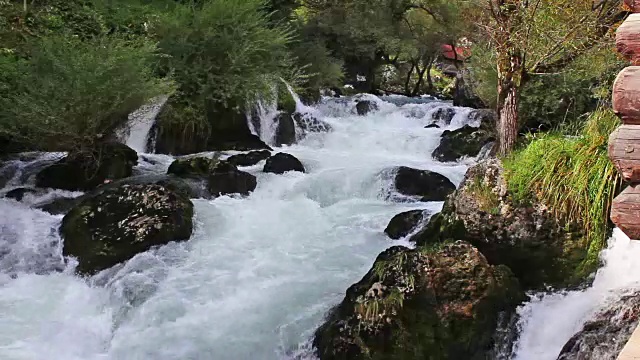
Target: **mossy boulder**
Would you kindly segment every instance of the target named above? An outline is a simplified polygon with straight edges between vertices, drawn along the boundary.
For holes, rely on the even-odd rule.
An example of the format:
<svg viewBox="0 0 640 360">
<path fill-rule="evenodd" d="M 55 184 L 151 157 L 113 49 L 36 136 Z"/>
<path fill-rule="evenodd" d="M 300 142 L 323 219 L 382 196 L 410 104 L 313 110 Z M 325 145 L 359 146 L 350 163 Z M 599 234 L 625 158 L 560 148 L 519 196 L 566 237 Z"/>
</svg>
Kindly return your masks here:
<svg viewBox="0 0 640 360">
<path fill-rule="evenodd" d="M 422 201 L 444 201 L 448 195 L 455 191 L 456 187 L 448 178 L 438 173 L 427 170 L 414 169 L 409 167 L 402 166 L 395 169 L 394 182 L 395 187 L 398 192 L 403 195 L 417 197 Z"/>
<path fill-rule="evenodd" d="M 234 150 L 243 151 L 270 149 L 260 138 L 252 133 L 247 122 L 246 114 L 240 110 L 242 106 L 231 106 L 223 107 L 219 104 L 207 103 L 185 98 L 179 94 L 171 96 L 160 112 L 153 130 L 155 137 L 155 148 L 157 153 L 183 155 L 208 151 Z"/>
<path fill-rule="evenodd" d="M 79 190 L 84 191 L 92 189 L 102 184 L 106 181 L 119 179 L 131 176 L 134 167 L 138 160 L 137 152 L 123 144 L 112 142 L 101 144 L 92 149 L 80 152 L 71 152 L 63 159 L 45 168 L 36 174 L 36 187 L 54 188 L 73 191 Z"/>
<path fill-rule="evenodd" d="M 517 281 L 506 267 L 490 265 L 480 252 L 466 242 L 456 242 L 436 247 L 411 250 L 403 247 L 394 247 L 379 255 L 370 271 L 360 281 L 349 288 L 344 299 L 338 306 L 331 310 L 325 323 L 316 331 L 313 343 L 321 360 L 444 359 L 487 359 L 495 343 L 494 333 L 501 320 L 507 318 L 524 298 Z"/>
<path fill-rule="evenodd" d="M 200 181 L 207 190 L 209 195 L 214 197 L 236 193 L 238 194 L 247 195 L 255 189 L 257 185 L 257 180 L 255 176 L 245 172 L 238 170 L 237 166 L 228 161 L 202 157 L 194 157 L 192 158 L 175 160 L 169 168 L 168 173 L 184 178 Z"/>
<path fill-rule="evenodd" d="M 589 273 L 582 265 L 588 254 L 585 238 L 581 228 L 575 224 L 566 224 L 557 221 L 547 207 L 537 202 L 525 203 L 514 203 L 508 191 L 501 160 L 489 159 L 469 169 L 459 189 L 448 197 L 441 213 L 432 217 L 427 225 L 410 239 L 420 245 L 428 245 L 445 241 L 463 239 L 477 247 L 492 264 L 502 264 L 508 266 L 526 288 L 541 288 L 546 285 L 563 286 L 576 283 Z"/>
<path fill-rule="evenodd" d="M 485 145 L 495 141 L 495 112 L 487 110 L 476 110 L 469 116 L 480 123 L 480 127 L 474 127 L 467 125 L 455 130 L 445 130 L 442 135 L 440 145 L 433 151 L 432 155 L 436 160 L 444 162 L 450 162 L 457 161 L 464 157 L 473 157 L 477 156 Z"/>
<path fill-rule="evenodd" d="M 182 177 L 206 177 L 214 171 L 219 162 L 218 158 L 200 157 L 193 157 L 189 158 L 177 159 L 169 166 L 167 173 Z"/>
<path fill-rule="evenodd" d="M 271 155 L 271 152 L 267 150 L 263 150 L 259 151 L 254 151 L 247 153 L 239 154 L 231 156 L 225 160 L 226 161 L 237 166 L 242 167 L 252 166 L 257 164 L 261 161 L 268 159 Z"/>
<path fill-rule="evenodd" d="M 425 217 L 425 210 L 412 210 L 398 214 L 393 217 L 384 231 L 390 238 L 395 240 L 400 239 L 408 235 L 422 222 Z"/>
<path fill-rule="evenodd" d="M 609 301 L 607 306 L 597 312 L 583 325 L 582 329 L 567 342 L 556 360 L 601 360 L 605 359 L 612 360 L 616 359 L 640 322 L 640 291 L 626 291 Z"/>
<path fill-rule="evenodd" d="M 268 158 L 263 170 L 266 173 L 284 174 L 286 172 L 293 171 L 304 172 L 306 171 L 302 163 L 297 158 L 292 155 L 284 153 L 278 153 Z"/>
<path fill-rule="evenodd" d="M 187 197 L 180 193 L 159 185 L 124 185 L 99 192 L 94 196 L 86 197 L 63 218 L 60 230 L 64 240 L 63 255 L 77 257 L 78 263 L 77 271 L 82 274 L 94 274 L 131 258 L 137 254 L 148 250 L 154 246 L 163 245 L 173 241 L 181 241 L 189 239 L 193 228 L 193 205 Z"/>
</svg>

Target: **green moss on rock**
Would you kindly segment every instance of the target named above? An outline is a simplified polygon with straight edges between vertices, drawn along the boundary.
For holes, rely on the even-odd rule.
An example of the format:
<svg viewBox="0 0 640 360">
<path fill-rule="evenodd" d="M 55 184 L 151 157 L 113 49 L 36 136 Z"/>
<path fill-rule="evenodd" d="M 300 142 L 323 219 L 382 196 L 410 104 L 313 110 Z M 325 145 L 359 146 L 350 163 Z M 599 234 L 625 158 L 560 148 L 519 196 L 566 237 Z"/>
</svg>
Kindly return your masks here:
<svg viewBox="0 0 640 360">
<path fill-rule="evenodd" d="M 401 247 L 394 247 L 382 253 L 362 280 L 349 288 L 345 298 L 329 315 L 326 323 L 317 330 L 314 341 L 320 360 L 349 359 L 484 359 L 494 344 L 493 336 L 501 315 L 512 313 L 524 297 L 514 277 L 506 267 L 492 267 L 479 252 L 466 242 L 456 242 L 438 246 L 413 250 Z"/>
<path fill-rule="evenodd" d="M 191 236 L 193 225 L 193 205 L 189 199 L 182 194 L 158 185 L 125 185 L 98 192 L 94 196 L 86 197 L 63 218 L 60 230 L 64 240 L 63 255 L 76 257 L 79 263 L 76 270 L 82 274 L 93 274 L 127 260 L 139 253 L 149 250 L 152 246 L 163 245 L 173 241 L 187 240 Z"/>
</svg>

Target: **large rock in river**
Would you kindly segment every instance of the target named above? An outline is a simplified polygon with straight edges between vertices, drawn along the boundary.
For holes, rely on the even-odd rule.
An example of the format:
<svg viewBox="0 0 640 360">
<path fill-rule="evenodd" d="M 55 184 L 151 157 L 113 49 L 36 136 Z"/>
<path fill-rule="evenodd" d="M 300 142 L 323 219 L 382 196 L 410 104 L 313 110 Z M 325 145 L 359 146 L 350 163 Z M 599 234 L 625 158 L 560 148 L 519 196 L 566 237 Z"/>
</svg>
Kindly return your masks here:
<svg viewBox="0 0 640 360">
<path fill-rule="evenodd" d="M 433 151 L 432 156 L 437 160 L 443 162 L 451 162 L 459 160 L 464 157 L 474 157 L 478 155 L 484 146 L 495 140 L 495 131 L 496 115 L 494 111 L 488 110 L 476 110 L 469 115 L 481 124 L 478 128 L 467 125 L 461 128 L 454 130 L 445 130 L 442 135 L 441 141 L 438 147 Z"/>
<path fill-rule="evenodd" d="M 489 265 L 485 258 L 468 243 L 458 242 L 428 249 L 420 248 L 413 250 L 402 247 L 394 247 L 379 255 L 372 268 L 360 281 L 349 288 L 343 301 L 330 312 L 326 322 L 316 332 L 313 343 L 321 360 L 412 359 L 486 359 L 494 344 L 494 333 L 501 319 L 508 318 L 525 295 L 519 290 L 517 281 L 506 267 Z"/>
<path fill-rule="evenodd" d="M 448 195 L 455 191 L 456 187 L 448 178 L 440 174 L 427 170 L 421 170 L 402 166 L 395 169 L 395 175 L 394 182 L 396 190 L 403 195 L 419 197 L 421 201 L 444 201 Z"/>
<path fill-rule="evenodd" d="M 599 311 L 586 322 L 581 330 L 572 337 L 565 345 L 560 353 L 558 360 L 616 360 L 618 356 L 640 322 L 640 291 L 625 293 L 610 301 L 609 305 Z"/>
<path fill-rule="evenodd" d="M 499 159 L 489 159 L 469 169 L 459 189 L 447 199 L 442 212 L 433 216 L 425 227 L 411 238 L 419 245 L 430 245 L 449 240 L 465 240 L 477 247 L 492 264 L 503 264 L 508 266 L 519 279 L 522 285 L 528 288 L 539 288 L 545 285 L 563 286 L 579 281 L 593 269 L 585 266 L 588 250 L 581 228 L 575 224 L 565 224 L 557 221 L 547 207 L 534 200 L 530 202 L 514 202 L 505 179 L 502 164 Z"/>
<path fill-rule="evenodd" d="M 210 195 L 214 197 L 231 194 L 238 194 L 247 195 L 255 189 L 257 185 L 257 180 L 255 176 L 245 172 L 238 170 L 237 166 L 227 161 L 203 157 L 191 157 L 193 158 L 179 159 L 174 161 L 169 168 L 168 173 L 172 174 L 185 178 L 199 180 L 204 184 Z"/>
<path fill-rule="evenodd" d="M 99 192 L 94 196 L 85 198 L 64 217 L 60 230 L 64 240 L 63 255 L 77 257 L 79 263 L 76 271 L 83 274 L 93 274 L 127 260 L 139 253 L 146 251 L 154 246 L 163 245 L 173 241 L 188 240 L 192 232 L 193 203 L 182 194 L 158 185 L 124 185 Z"/>
<path fill-rule="evenodd" d="M 303 165 L 297 158 L 292 155 L 284 153 L 278 153 L 268 158 L 263 170 L 264 172 L 269 173 L 282 174 L 286 172 L 291 171 L 305 172 L 305 169 Z"/>
<path fill-rule="evenodd" d="M 365 116 L 374 111 L 378 111 L 378 105 L 374 102 L 370 100 L 358 100 L 356 104 L 356 113 L 360 116 Z"/>
<path fill-rule="evenodd" d="M 86 191 L 94 188 L 108 180 L 114 180 L 131 176 L 133 167 L 137 164 L 138 159 L 137 152 L 123 144 L 113 142 L 101 144 L 95 148 L 87 151 L 70 153 L 64 158 L 56 163 L 41 170 L 36 176 L 36 185 L 39 187 L 54 188 L 73 191 L 78 190 Z"/>
</svg>

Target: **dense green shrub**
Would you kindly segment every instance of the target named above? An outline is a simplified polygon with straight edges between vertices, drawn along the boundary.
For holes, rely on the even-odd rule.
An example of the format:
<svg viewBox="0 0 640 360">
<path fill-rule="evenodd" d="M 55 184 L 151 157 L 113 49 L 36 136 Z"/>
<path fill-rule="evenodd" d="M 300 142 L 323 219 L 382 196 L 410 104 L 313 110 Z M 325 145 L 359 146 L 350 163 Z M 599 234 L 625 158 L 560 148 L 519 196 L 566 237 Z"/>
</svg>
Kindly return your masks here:
<svg viewBox="0 0 640 360">
<path fill-rule="evenodd" d="M 99 37 L 82 41 L 75 37 L 56 37 L 40 38 L 31 42 L 27 59 L 8 54 L 0 56 L 0 135 L 14 139 L 35 148 L 46 150 L 67 150 L 88 146 L 112 134 L 116 128 L 125 122 L 129 113 L 146 102 L 149 98 L 170 91 L 168 83 L 153 77 L 151 63 L 155 56 L 155 46 L 147 41 L 127 41 L 114 37 Z"/>
<path fill-rule="evenodd" d="M 598 110 L 591 114 L 580 136 L 572 137 L 557 133 L 548 133 L 532 136 L 531 141 L 527 146 L 515 152 L 504 161 L 509 189 L 515 201 L 527 201 L 534 197 L 549 207 L 558 219 L 582 225 L 586 231 L 585 248 L 589 249 L 589 258 L 583 267 L 586 272 L 594 269 L 599 252 L 604 246 L 610 229 L 608 220 L 611 203 L 620 183 L 619 175 L 607 154 L 608 135 L 619 125 L 619 120 L 611 110 Z"/>
</svg>

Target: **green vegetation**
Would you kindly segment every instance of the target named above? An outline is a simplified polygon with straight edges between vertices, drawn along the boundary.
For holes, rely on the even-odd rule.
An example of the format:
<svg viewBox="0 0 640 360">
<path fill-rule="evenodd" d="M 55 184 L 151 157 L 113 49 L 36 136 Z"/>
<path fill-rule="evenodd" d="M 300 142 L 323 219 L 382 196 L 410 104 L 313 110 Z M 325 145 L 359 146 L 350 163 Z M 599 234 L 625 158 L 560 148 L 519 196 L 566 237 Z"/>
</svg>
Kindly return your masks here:
<svg viewBox="0 0 640 360">
<path fill-rule="evenodd" d="M 607 143 L 609 134 L 620 124 L 618 119 L 610 110 L 598 110 L 591 115 L 581 133 L 572 138 L 561 133 L 549 133 L 532 136 L 531 141 L 527 146 L 513 153 L 504 162 L 509 190 L 516 202 L 530 201 L 532 195 L 550 208 L 558 219 L 582 225 L 586 231 L 587 237 L 585 245 L 589 250 L 589 258 L 584 264 L 585 271 L 593 270 L 599 253 L 605 245 L 610 228 L 608 221 L 611 202 L 620 184 L 619 175 L 607 155 Z"/>
</svg>

